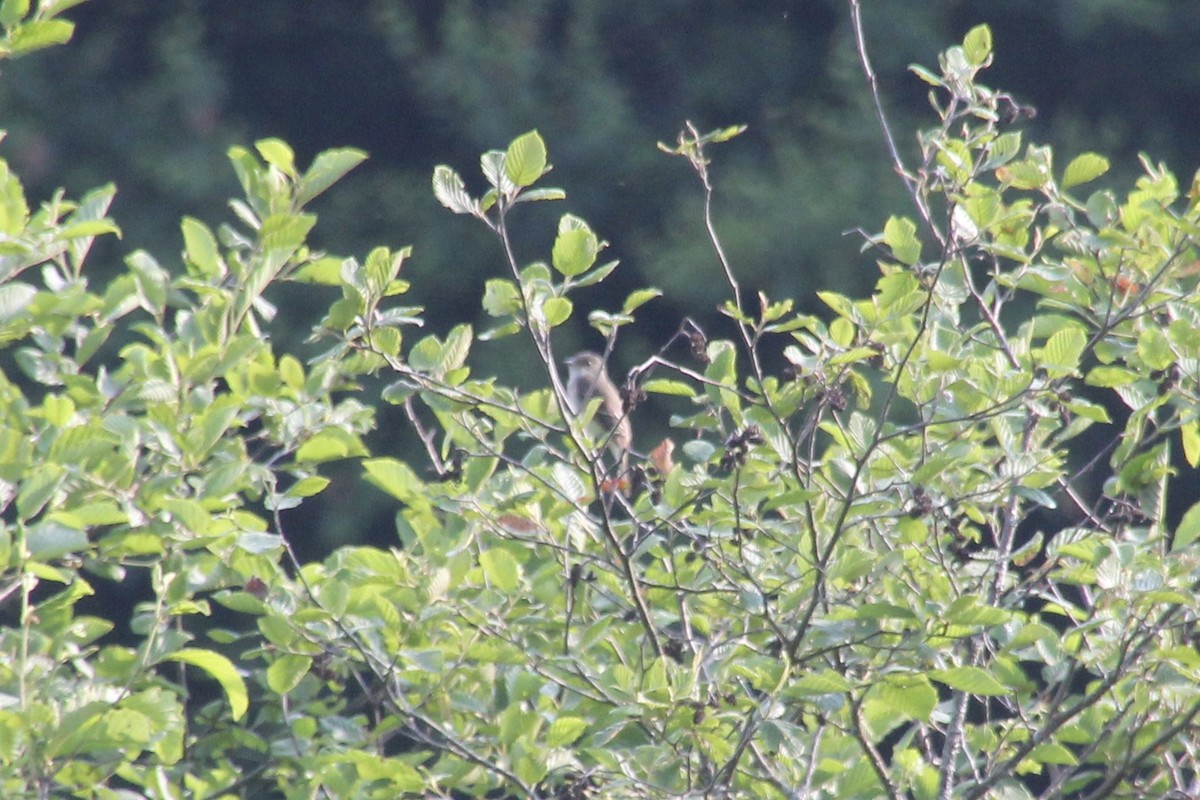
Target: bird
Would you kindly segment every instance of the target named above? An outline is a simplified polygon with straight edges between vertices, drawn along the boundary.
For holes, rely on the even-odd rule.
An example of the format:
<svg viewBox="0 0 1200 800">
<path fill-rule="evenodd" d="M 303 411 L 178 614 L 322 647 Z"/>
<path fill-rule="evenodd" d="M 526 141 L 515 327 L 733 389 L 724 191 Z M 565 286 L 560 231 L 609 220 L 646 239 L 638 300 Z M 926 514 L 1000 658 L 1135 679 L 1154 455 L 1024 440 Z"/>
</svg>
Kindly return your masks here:
<svg viewBox="0 0 1200 800">
<path fill-rule="evenodd" d="M 633 442 L 632 428 L 619 392 L 607 373 L 604 359 L 595 352 L 583 351 L 564 361 L 568 371 L 566 398 L 571 412 L 577 416 L 584 412 L 593 398 L 599 397 L 601 402 L 594 418 L 594 428 L 602 433 L 610 448 L 619 459 L 621 474 L 628 470 L 629 453 Z"/>
</svg>

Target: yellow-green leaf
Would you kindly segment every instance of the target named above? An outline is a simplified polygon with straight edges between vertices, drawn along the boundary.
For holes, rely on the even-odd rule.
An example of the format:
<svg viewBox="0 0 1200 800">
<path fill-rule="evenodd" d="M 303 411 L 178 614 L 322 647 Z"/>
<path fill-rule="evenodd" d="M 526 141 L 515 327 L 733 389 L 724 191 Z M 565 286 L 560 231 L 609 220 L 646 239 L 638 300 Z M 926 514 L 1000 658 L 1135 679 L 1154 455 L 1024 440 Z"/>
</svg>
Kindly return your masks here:
<svg viewBox="0 0 1200 800">
<path fill-rule="evenodd" d="M 167 656 L 168 660 L 189 664 L 203 670 L 219 683 L 224 691 L 230 704 L 232 716 L 235 722 L 244 715 L 248 707 L 248 693 L 245 683 L 232 661 L 220 654 L 213 651 L 196 648 L 184 648 Z"/>
<path fill-rule="evenodd" d="M 916 235 L 916 225 L 909 218 L 891 216 L 885 225 L 883 238 L 897 260 L 906 265 L 914 265 L 919 261 L 921 252 L 921 244 Z"/>
<path fill-rule="evenodd" d="M 1084 382 L 1088 385 L 1105 388 L 1115 388 L 1127 385 L 1134 382 L 1140 377 L 1138 373 L 1123 367 L 1102 365 L 1094 368 L 1088 372 Z"/>
<path fill-rule="evenodd" d="M 187 261 L 201 275 L 205 277 L 214 277 L 220 274 L 219 252 L 216 239 L 208 227 L 198 220 L 190 217 L 184 217 L 181 223 Z"/>
<path fill-rule="evenodd" d="M 662 291 L 656 288 L 644 288 L 635 291 L 628 295 L 622 306 L 622 314 L 630 314 L 640 306 L 653 299 L 662 296 Z"/>
<path fill-rule="evenodd" d="M 520 566 L 509 552 L 502 548 L 493 548 L 480 553 L 480 563 L 485 575 L 490 583 L 503 591 L 513 591 L 519 586 Z"/>
<path fill-rule="evenodd" d="M 30 5 L 30 0 L 5 0 L 0 6 L 0 25 L 6 27 L 10 27 L 21 21 L 28 13 Z"/>
<path fill-rule="evenodd" d="M 655 379 L 646 381 L 641 387 L 646 392 L 673 396 L 690 397 L 695 396 L 695 391 L 691 386 L 683 382 L 669 379 Z"/>
<path fill-rule="evenodd" d="M 274 166 L 288 176 L 294 177 L 296 173 L 294 159 L 294 153 L 288 144 L 277 138 L 266 138 L 256 142 L 255 146 L 259 153 L 268 164 Z"/>
<path fill-rule="evenodd" d="M 904 715 L 918 721 L 927 721 L 937 704 L 937 692 L 924 676 L 912 676 L 896 674 L 872 688 L 870 695 L 871 699 L 884 705 L 894 713 Z"/>
<path fill-rule="evenodd" d="M 1200 537 L 1200 502 L 1192 505 L 1184 515 L 1175 532 L 1172 544 L 1172 552 L 1178 552 L 1188 547 Z"/>
<path fill-rule="evenodd" d="M 1103 156 L 1089 152 L 1075 157 L 1067 166 L 1062 181 L 1062 189 L 1066 190 L 1074 186 L 1088 182 L 1106 173 L 1109 168 L 1109 161 Z"/>
<path fill-rule="evenodd" d="M 74 416 L 76 409 L 75 404 L 70 397 L 59 395 L 48 395 L 43 401 L 43 413 L 47 422 L 56 427 L 65 427 Z"/>
<path fill-rule="evenodd" d="M 510 144 L 505 154 L 504 166 L 509 179 L 519 187 L 531 185 L 546 171 L 547 154 L 543 139 L 537 131 L 533 130 L 518 137 Z"/>
<path fill-rule="evenodd" d="M 286 494 L 290 497 L 309 497 L 317 494 L 324 490 L 330 483 L 329 479 L 319 476 L 308 476 L 298 481 L 287 490 Z"/>
<path fill-rule="evenodd" d="M 992 52 L 992 36 L 989 26 L 984 23 L 971 29 L 966 35 L 963 41 L 963 51 L 971 65 L 979 66 L 985 64 Z"/>
<path fill-rule="evenodd" d="M 1048 742 L 1039 745 L 1032 750 L 1027 757 L 1029 760 L 1045 764 L 1050 764 L 1068 766 L 1075 766 L 1078 762 L 1074 755 L 1065 747 L 1057 743 Z"/>
<path fill-rule="evenodd" d="M 1061 330 L 1051 336 L 1037 354 L 1040 358 L 1040 366 L 1044 367 L 1051 375 L 1065 375 L 1073 373 L 1078 367 L 1083 349 L 1086 343 L 1086 338 L 1083 332 L 1077 328 L 1072 327 Z"/>
<path fill-rule="evenodd" d="M 346 442 L 340 437 L 329 432 L 321 432 L 301 445 L 296 454 L 296 460 L 303 462 L 321 462 L 345 458 L 350 454 L 350 450 Z"/>
<path fill-rule="evenodd" d="M 320 152 L 298 183 L 296 195 L 296 205 L 303 206 L 330 187 L 348 172 L 366 159 L 368 155 L 363 151 L 353 148 L 337 148 Z"/>
<path fill-rule="evenodd" d="M 568 319 L 572 313 L 573 305 L 569 299 L 562 297 L 551 297 L 546 299 L 543 305 L 543 315 L 548 326 L 553 327 L 560 325 Z"/>
<path fill-rule="evenodd" d="M 1180 432 L 1185 458 L 1190 466 L 1194 468 L 1200 463 L 1200 424 L 1195 419 L 1181 425 Z"/>
<path fill-rule="evenodd" d="M 1172 350 L 1171 343 L 1160 328 L 1145 328 L 1139 335 L 1136 348 L 1138 355 L 1150 370 L 1166 370 L 1175 360 L 1175 356 Z"/>
<path fill-rule="evenodd" d="M 930 673 L 931 678 L 953 689 L 976 695 L 991 696 L 998 696 L 1007 694 L 1011 691 L 998 681 L 990 674 L 979 667 L 967 666 L 962 666 L 939 670 L 935 670 Z"/>
<path fill-rule="evenodd" d="M 368 481 L 400 501 L 408 503 L 424 493 L 424 485 L 409 465 L 392 458 L 377 458 L 364 461 Z"/>
<path fill-rule="evenodd" d="M 593 265 L 599 250 L 598 238 L 589 229 L 577 229 L 560 230 L 555 240 L 552 251 L 552 261 L 554 268 L 567 277 L 579 276 Z"/>
<path fill-rule="evenodd" d="M 561 747 L 569 745 L 576 741 L 587 729 L 587 722 L 579 717 L 559 717 L 552 722 L 546 734 L 546 744 L 551 747 Z"/>
<path fill-rule="evenodd" d="M 10 52 L 15 55 L 47 47 L 65 43 L 71 39 L 75 25 L 67 20 L 53 19 L 26 22 L 13 30 L 8 45 Z"/>
<path fill-rule="evenodd" d="M 267 671 L 267 682 L 269 687 L 278 694 L 283 695 L 295 688 L 307 673 L 312 665 L 312 657 L 293 654 L 285 654 L 271 664 Z"/>
</svg>

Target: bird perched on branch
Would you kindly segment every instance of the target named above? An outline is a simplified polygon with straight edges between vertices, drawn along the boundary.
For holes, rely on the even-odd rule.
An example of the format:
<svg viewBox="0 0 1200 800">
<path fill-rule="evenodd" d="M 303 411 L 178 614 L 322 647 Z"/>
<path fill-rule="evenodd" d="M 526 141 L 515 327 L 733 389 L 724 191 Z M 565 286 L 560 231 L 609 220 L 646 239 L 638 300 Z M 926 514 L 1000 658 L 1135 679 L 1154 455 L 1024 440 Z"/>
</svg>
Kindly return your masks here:
<svg viewBox="0 0 1200 800">
<path fill-rule="evenodd" d="M 604 359 L 596 353 L 584 350 L 565 361 L 568 370 L 567 399 L 572 413 L 578 416 L 584 412 L 593 398 L 600 398 L 601 402 L 593 420 L 594 434 L 598 441 L 607 442 L 614 455 L 618 457 L 622 475 L 627 471 L 632 440 L 632 428 L 619 392 L 607 373 Z"/>
</svg>

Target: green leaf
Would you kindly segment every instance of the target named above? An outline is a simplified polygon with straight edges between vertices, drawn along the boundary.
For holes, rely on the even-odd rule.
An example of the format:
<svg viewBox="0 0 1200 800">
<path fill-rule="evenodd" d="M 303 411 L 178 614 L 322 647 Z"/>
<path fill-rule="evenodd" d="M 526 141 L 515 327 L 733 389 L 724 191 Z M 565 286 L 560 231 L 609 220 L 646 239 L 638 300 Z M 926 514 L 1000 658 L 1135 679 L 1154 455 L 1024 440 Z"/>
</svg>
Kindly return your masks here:
<svg viewBox="0 0 1200 800">
<path fill-rule="evenodd" d="M 1087 385 L 1105 388 L 1116 388 L 1128 385 L 1138 380 L 1141 376 L 1137 373 L 1124 367 L 1110 366 L 1098 366 L 1089 371 L 1085 379 Z"/>
<path fill-rule="evenodd" d="M 294 275 L 297 282 L 319 284 L 331 286 L 339 286 L 342 282 L 341 272 L 344 261 L 338 258 L 326 256 L 307 263 Z"/>
<path fill-rule="evenodd" d="M 16 24 L 25 18 L 29 11 L 30 4 L 30 0 L 5 0 L 0 7 L 0 25 L 8 28 Z"/>
<path fill-rule="evenodd" d="M 8 43 L 8 47 L 13 55 L 22 54 L 47 47 L 65 43 L 71 39 L 75 27 L 73 23 L 65 20 L 43 20 L 24 23 L 14 30 Z"/>
<path fill-rule="evenodd" d="M 5 162 L 0 159 L 0 232 L 15 236 L 20 234 L 28 223 L 29 217 L 29 211 L 27 201 L 22 184 L 16 175 L 12 174 Z"/>
<path fill-rule="evenodd" d="M 975 66 L 982 66 L 987 62 L 992 52 L 992 36 L 989 25 L 981 24 L 971 29 L 963 39 L 963 50 L 969 62 Z"/>
<path fill-rule="evenodd" d="M 490 583 L 503 591 L 510 592 L 514 591 L 518 588 L 520 577 L 520 566 L 509 552 L 502 548 L 493 548 L 480 553 L 479 559 L 485 575 Z"/>
<path fill-rule="evenodd" d="M 1184 550 L 1200 538 L 1200 502 L 1192 505 L 1184 515 L 1175 532 L 1171 547 L 1171 552 L 1178 552 Z"/>
<path fill-rule="evenodd" d="M 318 154 L 299 182 L 296 193 L 296 206 L 302 207 L 322 193 L 367 158 L 367 154 L 361 150 L 353 148 L 338 148 L 324 151 Z"/>
<path fill-rule="evenodd" d="M 31 526 L 26 536 L 26 547 L 31 558 L 46 562 L 53 561 L 73 552 L 82 552 L 88 548 L 88 539 L 85 532 L 77 527 L 50 520 Z"/>
<path fill-rule="evenodd" d="M 206 535 L 212 527 L 212 516 L 199 501 L 187 498 L 166 497 L 161 502 L 162 510 L 168 512 L 173 520 L 184 529 L 198 535 Z"/>
<path fill-rule="evenodd" d="M 439 375 L 443 375 L 460 368 L 464 365 L 469 354 L 473 336 L 473 329 L 471 325 L 463 323 L 455 326 L 447 335 L 441 350 L 441 355 L 435 371 Z"/>
<path fill-rule="evenodd" d="M 490 208 L 496 201 L 498 194 L 511 195 L 517 188 L 509 176 L 505 162 L 507 157 L 505 152 L 492 150 L 482 154 L 480 160 L 481 171 L 493 188 L 482 199 L 481 206 L 484 211 Z"/>
<path fill-rule="evenodd" d="M 269 251 L 274 250 L 289 253 L 303 244 L 308 234 L 316 223 L 316 217 L 309 214 L 288 214 L 272 214 L 263 221 L 260 238 L 263 249 Z M 270 272 L 264 272 L 264 277 L 273 278 L 274 274 Z M 258 291 L 266 287 L 256 287 Z"/>
<path fill-rule="evenodd" d="M 401 502 L 410 503 L 423 496 L 425 487 L 411 467 L 407 464 L 392 458 L 378 458 L 365 461 L 363 465 L 367 473 L 367 480 Z"/>
<path fill-rule="evenodd" d="M 1160 328 L 1155 327 L 1142 330 L 1138 337 L 1137 346 L 1137 354 L 1150 370 L 1165 370 L 1175 362 L 1175 355 L 1166 334 Z"/>
<path fill-rule="evenodd" d="M 241 533 L 237 537 L 237 547 L 247 552 L 255 555 L 276 554 L 283 549 L 284 542 L 281 536 L 271 533 L 251 531 Z"/>
<path fill-rule="evenodd" d="M 199 275 L 206 278 L 215 278 L 223 274 L 217 242 L 209 228 L 199 221 L 191 217 L 183 217 L 181 227 L 184 240 L 186 258 L 190 267 L 194 268 Z"/>
<path fill-rule="evenodd" d="M 623 304 L 621 313 L 626 315 L 630 314 L 640 306 L 653 299 L 662 296 L 663 292 L 656 288 L 644 288 L 635 291 L 628 295 Z"/>
<path fill-rule="evenodd" d="M 908 69 L 920 79 L 930 85 L 937 87 L 943 86 L 941 77 L 928 69 L 919 65 L 909 65 Z"/>
<path fill-rule="evenodd" d="M 588 729 L 588 722 L 584 718 L 567 716 L 555 719 L 551 724 L 546 734 L 546 744 L 551 747 L 565 747 L 575 742 Z"/>
<path fill-rule="evenodd" d="M 58 489 L 65 477 L 65 472 L 60 465 L 52 463 L 35 465 L 25 476 L 18 494 L 16 503 L 19 519 L 28 520 L 37 515 Z"/>
<path fill-rule="evenodd" d="M 396 282 L 405 260 L 411 255 L 411 247 L 406 247 L 394 252 L 386 247 L 375 247 L 368 255 L 362 269 L 368 294 L 373 297 L 383 297 Z"/>
<path fill-rule="evenodd" d="M 1182 424 L 1180 428 L 1181 441 L 1187 463 L 1194 469 L 1200 462 L 1200 423 L 1195 419 Z"/>
<path fill-rule="evenodd" d="M 143 308 L 153 314 L 159 314 L 165 305 L 170 281 L 170 276 L 151 255 L 139 249 L 127 256 L 125 260 L 134 277 Z"/>
<path fill-rule="evenodd" d="M 1027 759 L 1043 764 L 1049 764 L 1065 766 L 1075 766 L 1078 762 L 1074 755 L 1065 746 L 1051 742 L 1047 742 L 1037 746 L 1028 754 Z"/>
<path fill-rule="evenodd" d="M 287 143 L 277 138 L 266 138 L 255 142 L 255 147 L 265 162 L 275 167 L 289 177 L 295 177 L 296 173 L 295 166 L 294 153 Z"/>
<path fill-rule="evenodd" d="M 816 292 L 817 296 L 840 317 L 852 320 L 855 318 L 856 314 L 852 301 L 843 295 L 834 292 L 821 290 Z"/>
<path fill-rule="evenodd" d="M 1109 168 L 1109 162 L 1104 156 L 1089 152 L 1075 157 L 1066 167 L 1060 187 L 1065 190 L 1090 181 L 1106 173 Z"/>
<path fill-rule="evenodd" d="M 991 171 L 1010 162 L 1018 154 L 1021 143 L 1021 132 L 1009 131 L 996 137 L 992 142 L 988 150 L 988 157 L 982 165 L 981 170 Z"/>
<path fill-rule="evenodd" d="M 534 129 L 518 137 L 510 144 L 505 154 L 504 163 L 508 178 L 518 187 L 531 186 L 547 169 L 547 154 L 545 144 L 538 132 Z"/>
<path fill-rule="evenodd" d="M 1051 336 L 1043 347 L 1035 351 L 1040 365 L 1046 369 L 1051 376 L 1060 376 L 1072 374 L 1077 370 L 1086 340 L 1085 335 L 1079 328 L 1070 327 L 1059 331 Z"/>
<path fill-rule="evenodd" d="M 996 175 L 1018 189 L 1038 189 L 1046 184 L 1050 177 L 1046 162 L 1030 158 L 1015 162 L 1011 162 L 998 170 Z"/>
<path fill-rule="evenodd" d="M 267 641 L 281 649 L 289 648 L 297 637 L 297 632 L 291 623 L 286 619 L 276 616 L 262 616 L 257 619 L 257 627 Z"/>
<path fill-rule="evenodd" d="M 1103 406 L 1081 398 L 1072 398 L 1064 405 L 1073 413 L 1085 419 L 1104 424 L 1111 422 L 1110 416 L 1106 408 Z"/>
<path fill-rule="evenodd" d="M 490 317 L 501 317 L 514 314 L 522 310 L 521 296 L 515 283 L 508 279 L 493 278 L 488 280 L 485 285 L 485 290 L 481 306 Z"/>
<path fill-rule="evenodd" d="M 928 721 L 937 704 L 937 691 L 923 675 L 909 675 L 898 674 L 889 676 L 883 681 L 872 688 L 869 696 L 875 702 L 886 708 L 892 713 L 901 714 L 920 722 Z"/>
<path fill-rule="evenodd" d="M 190 455 L 198 457 L 206 456 L 210 451 L 227 432 L 242 410 L 242 402 L 227 396 L 222 396 L 210 404 L 203 412 L 198 430 L 194 429 L 188 440 Z"/>
<path fill-rule="evenodd" d="M 432 185 L 435 196 L 442 205 L 456 214 L 479 214 L 479 204 L 467 193 L 463 180 L 456 171 L 445 165 L 438 165 L 434 170 L 432 181 Z"/>
<path fill-rule="evenodd" d="M 929 673 L 931 678 L 953 689 L 976 695 L 991 696 L 998 696 L 1009 694 L 1010 690 L 998 681 L 990 674 L 979 667 L 967 666 L 962 666 L 939 670 L 934 670 Z"/>
<path fill-rule="evenodd" d="M 915 264 L 920 260 L 921 250 L 921 244 L 916 235 L 916 224 L 908 218 L 891 216 L 885 225 L 883 239 L 890 249 L 897 260 L 904 264 L 911 266 Z"/>
<path fill-rule="evenodd" d="M 1001 624 L 1007 622 L 1011 617 L 1010 613 L 1002 609 L 984 604 L 976 595 L 963 595 L 958 598 L 945 610 L 944 618 L 948 623 L 960 625 L 978 625 L 989 626 Z"/>
<path fill-rule="evenodd" d="M 44 417 L 49 424 L 61 428 L 66 426 L 74 417 L 76 409 L 75 403 L 68 396 L 56 395 L 48 395 L 43 401 L 42 408 Z"/>
<path fill-rule="evenodd" d="M 837 366 L 864 361 L 868 361 L 879 356 L 879 350 L 869 347 L 857 347 L 832 356 L 825 362 L 829 366 Z M 836 320 L 834 321 L 844 323 L 844 320 Z"/>
<path fill-rule="evenodd" d="M 562 189 L 548 187 L 535 189 L 520 193 L 515 202 L 525 202 L 546 201 L 561 200 L 566 198 L 566 194 Z"/>
<path fill-rule="evenodd" d="M 346 458 L 350 455 L 351 450 L 345 438 L 331 431 L 321 431 L 303 443 L 298 449 L 295 457 L 298 462 L 318 463 Z"/>
<path fill-rule="evenodd" d="M 301 498 L 315 496 L 324 490 L 330 483 L 329 479 L 319 476 L 308 476 L 298 481 L 289 488 L 286 493 L 288 497 Z"/>
<path fill-rule="evenodd" d="M 213 651 L 195 648 L 184 648 L 168 655 L 166 659 L 192 665 L 206 672 L 220 684 L 230 703 L 232 716 L 234 721 L 240 720 L 248 708 L 248 695 L 246 685 L 232 662 L 226 657 Z"/>
<path fill-rule="evenodd" d="M 147 747 L 153 735 L 157 733 L 151 719 L 139 711 L 125 708 L 116 708 L 103 715 L 101 736 L 106 740 L 118 746 L 132 748 L 135 752 Z M 89 726 L 88 732 L 93 734 L 97 732 L 95 728 Z"/>
<path fill-rule="evenodd" d="M 296 687 L 310 669 L 313 659 L 307 656 L 292 654 L 284 654 L 268 667 L 266 678 L 268 685 L 273 691 L 280 695 L 286 694 Z"/>
<path fill-rule="evenodd" d="M 680 381 L 668 379 L 654 379 L 646 381 L 642 386 L 642 389 L 647 392 L 672 396 L 689 397 L 694 397 L 696 393 L 694 389 L 689 385 Z"/>
<path fill-rule="evenodd" d="M 546 322 L 549 327 L 555 327 L 565 322 L 571 315 L 573 308 L 572 302 L 568 299 L 564 297 L 550 297 L 545 300 L 542 307 L 543 316 Z"/>
<path fill-rule="evenodd" d="M 556 270 L 566 277 L 571 277 L 582 274 L 590 268 L 595 261 L 600 248 L 599 241 L 593 232 L 586 228 L 571 228 L 563 229 L 560 225 L 560 230 L 555 240 L 552 252 L 552 263 Z"/>
<path fill-rule="evenodd" d="M 747 130 L 748 126 L 743 124 L 724 127 L 726 128 L 716 129 L 704 135 L 702 138 L 709 142 L 716 143 L 720 143 L 728 141 L 740 135 Z"/>
<path fill-rule="evenodd" d="M 57 231 L 54 240 L 61 241 L 84 238 L 89 238 L 101 235 L 112 234 L 120 236 L 121 232 L 119 227 L 109 219 L 98 219 L 94 220 L 85 220 L 68 224 Z"/>
<path fill-rule="evenodd" d="M 25 312 L 26 309 L 37 293 L 37 289 L 33 285 L 18 281 L 14 281 L 0 285 L 0 322 L 5 322 Z"/>
<path fill-rule="evenodd" d="M 601 265 L 591 270 L 573 283 L 576 288 L 580 288 L 593 285 L 602 281 L 619 265 L 619 260 L 612 260 Z"/>
</svg>

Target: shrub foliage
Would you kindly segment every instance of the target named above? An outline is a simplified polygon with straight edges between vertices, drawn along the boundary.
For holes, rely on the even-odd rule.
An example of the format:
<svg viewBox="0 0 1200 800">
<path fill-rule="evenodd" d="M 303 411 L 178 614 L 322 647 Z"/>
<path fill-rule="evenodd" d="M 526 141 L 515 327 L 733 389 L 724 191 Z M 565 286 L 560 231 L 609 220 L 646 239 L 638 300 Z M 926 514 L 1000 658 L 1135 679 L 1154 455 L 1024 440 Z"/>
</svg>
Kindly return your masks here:
<svg viewBox="0 0 1200 800">
<path fill-rule="evenodd" d="M 708 797 L 1148 797 L 1195 792 L 1200 675 L 1195 633 L 1200 509 L 1168 522 L 1168 490 L 1200 463 L 1197 385 L 1200 360 L 1200 183 L 1183 194 L 1168 169 L 1152 163 L 1127 195 L 1086 188 L 1108 168 L 1102 155 L 1084 153 L 1062 165 L 1013 126 L 1025 109 L 976 80 L 992 58 L 990 32 L 980 26 L 918 76 L 929 84 L 935 125 L 919 135 L 919 165 L 894 161 L 916 209 L 863 239 L 881 274 L 867 298 L 819 292 L 830 313 L 820 318 L 741 288 L 709 214 L 711 150 L 741 130 L 685 131 L 667 151 L 696 172 L 721 273 L 694 279 L 726 282 L 729 339 L 709 338 L 694 321 L 623 379 L 634 423 L 650 394 L 672 409 L 671 436 L 618 476 L 604 446 L 566 408 L 554 331 L 580 315 L 574 297 L 612 272 L 601 237 L 576 215 L 562 214 L 550 253 L 528 260 L 509 236 L 526 201 L 558 202 L 542 137 L 532 131 L 481 157 L 482 196 L 448 165 L 432 174 L 438 200 L 492 230 L 510 270 L 489 280 L 482 302 L 495 327 L 417 338 L 424 310 L 404 303 L 406 250 L 373 249 L 361 261 L 311 251 L 308 203 L 366 157 L 353 149 L 324 151 L 304 170 L 278 139 L 229 152 L 244 195 L 218 230 L 186 217 L 179 270 L 138 251 L 104 290 L 91 289 L 83 270 L 94 237 L 120 234 L 107 214 L 114 187 L 29 208 L 19 178 L 0 168 L 0 393 L 0 599 L 0 793 L 7 797 Z M 397 500 L 395 548 L 343 547 L 318 564 L 297 561 L 282 513 L 329 489 L 321 464 L 363 457 L 364 478 Z M 307 283 L 331 299 L 313 334 L 325 351 L 306 362 L 272 345 L 273 285 Z M 379 402 L 402 406 L 427 463 L 369 456 L 363 442 Z M 527 336 L 546 370 L 546 388 L 521 393 L 505 383 L 502 364 L 481 372 L 490 339 Z M 10 54 L 72 4 L 3 2 Z M 614 311 L 586 315 L 611 347 L 659 293 L 645 288 Z M 130 619 L 76 610 L 86 598 L 112 596 L 117 580 L 145 590 Z M 378 401 L 362 387 L 387 379 Z"/>
</svg>

